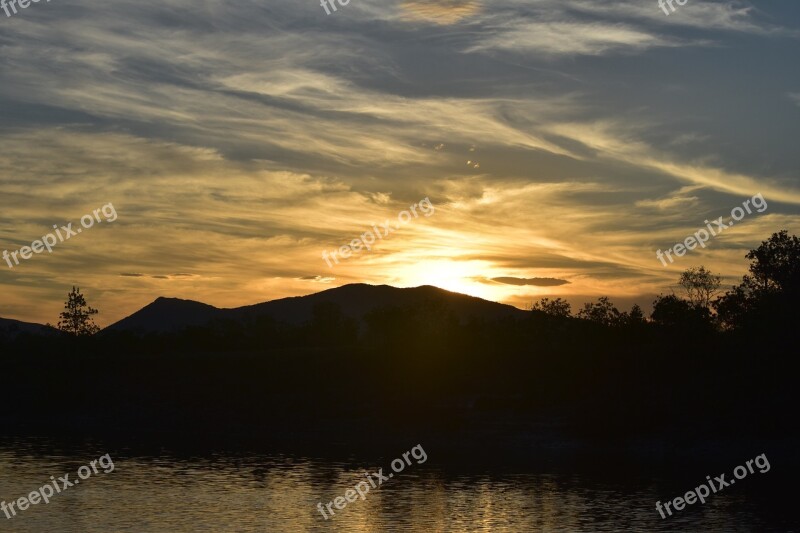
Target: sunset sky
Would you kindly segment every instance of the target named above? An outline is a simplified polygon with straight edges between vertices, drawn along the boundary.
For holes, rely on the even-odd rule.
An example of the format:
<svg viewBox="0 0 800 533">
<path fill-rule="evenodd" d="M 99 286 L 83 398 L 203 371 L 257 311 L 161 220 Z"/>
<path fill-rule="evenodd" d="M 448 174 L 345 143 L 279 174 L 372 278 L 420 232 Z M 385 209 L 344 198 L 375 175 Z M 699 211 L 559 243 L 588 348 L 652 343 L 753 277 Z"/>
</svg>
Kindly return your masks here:
<svg viewBox="0 0 800 533">
<path fill-rule="evenodd" d="M 728 286 L 746 272 L 745 252 L 781 228 L 800 234 L 800 62 L 800 4 L 796 0 L 744 1 L 689 1 L 667 17 L 654 0 L 556 0 L 428 1 L 352 0 L 328 16 L 317 0 L 108 0 L 51 0 L 0 17 L 0 250 L 14 251 L 110 202 L 119 215 L 11 268 L 0 262 L 0 317 L 54 323 L 72 284 L 80 286 L 104 327 L 162 296 L 181 297 L 229 308 L 359 282 L 407 287 L 429 284 L 523 307 L 542 296 L 565 297 L 575 305 L 606 294 L 625 310 L 635 301 L 648 308 L 656 294 L 671 291 L 681 270 L 701 264 L 724 275 Z M 769 205 L 665 268 L 654 253 L 672 246 L 759 192 Z M 427 197 L 436 208 L 432 216 L 419 216 L 372 247 L 329 267 L 321 257 Z"/>
</svg>

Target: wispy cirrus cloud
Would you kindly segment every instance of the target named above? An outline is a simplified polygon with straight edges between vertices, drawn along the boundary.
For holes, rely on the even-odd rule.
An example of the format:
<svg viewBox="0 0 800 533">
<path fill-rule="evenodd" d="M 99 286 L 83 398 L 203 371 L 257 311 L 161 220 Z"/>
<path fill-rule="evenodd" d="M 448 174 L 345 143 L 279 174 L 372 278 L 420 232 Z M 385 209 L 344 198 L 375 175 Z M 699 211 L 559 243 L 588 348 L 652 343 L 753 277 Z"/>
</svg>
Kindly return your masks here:
<svg viewBox="0 0 800 533">
<path fill-rule="evenodd" d="M 469 52 L 490 51 L 494 50 L 521 53 L 535 52 L 546 56 L 579 55 L 597 56 L 615 53 L 640 53 L 652 48 L 705 46 L 716 42 L 713 36 L 697 37 L 673 31 L 678 28 L 702 28 L 705 32 L 728 31 L 758 34 L 788 32 L 770 22 L 757 18 L 755 9 L 747 1 L 719 2 L 694 1 L 690 10 L 684 10 L 666 18 L 661 10 L 634 0 L 623 0 L 601 3 L 588 0 L 541 0 L 537 2 L 509 1 L 495 3 L 482 20 L 491 31 L 483 34 L 478 30 L 475 42 L 465 49 Z"/>
<path fill-rule="evenodd" d="M 297 279 L 304 281 L 310 281 L 320 283 L 329 283 L 333 282 L 337 278 L 330 276 L 311 275 L 313 276 L 303 276 Z"/>
<path fill-rule="evenodd" d="M 572 10 L 605 18 L 615 18 L 619 20 L 636 20 L 658 24 L 667 27 L 686 27 L 701 28 L 707 31 L 732 31 L 758 34 L 787 31 L 762 15 L 749 0 L 729 0 L 725 1 L 709 0 L 693 0 L 689 10 L 678 9 L 667 17 L 659 7 L 651 2 L 640 2 L 636 0 L 621 0 L 610 2 L 596 2 L 589 0 L 566 0 L 560 3 L 563 9 Z"/>
<path fill-rule="evenodd" d="M 628 25 L 613 23 L 592 23 L 568 21 L 540 22 L 511 18 L 500 24 L 500 31 L 487 36 L 466 49 L 467 52 L 498 50 L 522 53 L 534 51 L 540 54 L 551 55 L 600 55 L 617 51 L 639 51 L 658 46 L 674 46 L 669 40 Z"/>
<path fill-rule="evenodd" d="M 487 280 L 489 281 L 508 285 L 525 286 L 553 287 L 568 284 L 570 281 L 553 278 L 526 278 L 504 277 L 497 277 Z"/>
</svg>

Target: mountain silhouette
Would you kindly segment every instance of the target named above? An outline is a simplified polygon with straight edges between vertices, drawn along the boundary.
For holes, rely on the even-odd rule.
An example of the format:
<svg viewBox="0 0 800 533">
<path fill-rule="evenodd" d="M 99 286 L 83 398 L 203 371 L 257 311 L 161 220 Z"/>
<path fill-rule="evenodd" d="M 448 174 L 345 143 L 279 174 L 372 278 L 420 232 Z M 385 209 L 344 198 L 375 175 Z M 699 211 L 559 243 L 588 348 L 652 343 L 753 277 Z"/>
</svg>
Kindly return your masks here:
<svg viewBox="0 0 800 533">
<path fill-rule="evenodd" d="M 0 318 L 0 337 L 5 338 L 15 338 L 19 335 L 24 333 L 36 335 L 44 335 L 56 333 L 57 329 L 45 325 L 34 323 L 24 322 L 16 320 Z"/>
<path fill-rule="evenodd" d="M 491 320 L 506 317 L 522 317 L 527 313 L 509 305 L 497 303 L 431 286 L 423 286 L 412 288 L 398 288 L 384 285 L 351 284 L 305 296 L 285 298 L 237 308 L 223 309 L 195 301 L 161 297 L 135 313 L 107 327 L 105 331 L 143 333 L 175 332 L 193 326 L 203 326 L 215 320 L 230 320 L 236 322 L 244 322 L 263 317 L 269 317 L 279 322 L 296 325 L 309 321 L 312 317 L 314 308 L 319 304 L 330 303 L 338 305 L 344 315 L 361 322 L 367 313 L 382 308 L 414 306 L 433 303 L 445 306 L 463 323 L 472 318 Z"/>
<path fill-rule="evenodd" d="M 180 330 L 190 326 L 202 326 L 217 318 L 221 318 L 223 310 L 204 303 L 183 299 L 159 297 L 155 301 L 133 314 L 104 329 L 110 331 L 128 331 L 136 333 L 160 333 Z"/>
</svg>

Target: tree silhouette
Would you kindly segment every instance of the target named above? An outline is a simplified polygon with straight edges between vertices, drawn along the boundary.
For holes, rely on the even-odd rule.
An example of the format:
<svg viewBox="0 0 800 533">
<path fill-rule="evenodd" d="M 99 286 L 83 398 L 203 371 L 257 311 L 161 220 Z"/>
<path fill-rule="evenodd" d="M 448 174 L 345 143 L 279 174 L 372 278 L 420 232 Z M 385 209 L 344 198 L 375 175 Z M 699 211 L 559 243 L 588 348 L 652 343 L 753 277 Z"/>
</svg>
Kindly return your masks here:
<svg viewBox="0 0 800 533">
<path fill-rule="evenodd" d="M 754 280 L 762 290 L 773 290 L 796 293 L 800 287 L 800 240 L 796 235 L 789 236 L 786 229 L 772 235 L 756 249 L 749 252 L 745 257 L 752 261 L 749 270 Z"/>
<path fill-rule="evenodd" d="M 630 313 L 622 313 L 623 316 L 627 325 L 638 325 L 646 323 L 646 320 L 643 312 L 641 308 L 638 304 L 633 304 Z"/>
<path fill-rule="evenodd" d="M 721 276 L 714 274 L 703 266 L 686 269 L 681 275 L 679 281 L 679 285 L 684 288 L 687 294 L 689 302 L 693 305 L 708 308 L 714 295 L 718 292 L 721 282 Z"/>
<path fill-rule="evenodd" d="M 85 298 L 81 293 L 79 288 L 73 287 L 64 306 L 65 310 L 59 316 L 58 329 L 69 334 L 76 336 L 89 336 L 97 333 L 100 329 L 92 320 L 91 315 L 97 314 L 98 310 L 92 308 L 87 305 Z"/>
<path fill-rule="evenodd" d="M 608 326 L 618 325 L 621 318 L 621 314 L 617 308 L 612 303 L 609 298 L 604 296 L 599 298 L 597 303 L 593 303 L 589 302 L 585 303 L 583 308 L 577 312 L 577 317 Z"/>
<path fill-rule="evenodd" d="M 751 261 L 749 268 L 750 274 L 744 276 L 740 285 L 734 287 L 714 302 L 719 320 L 725 329 L 768 328 L 792 327 L 792 321 L 796 313 L 796 301 L 800 291 L 800 240 L 796 235 L 789 236 L 786 229 L 773 234 L 756 249 L 749 252 L 745 257 Z"/>
<path fill-rule="evenodd" d="M 552 316 L 565 317 L 569 317 L 571 314 L 571 306 L 567 301 L 557 297 L 555 300 L 549 300 L 549 298 L 543 298 L 538 302 L 534 303 L 531 307 L 531 310 L 540 311 Z"/>
<path fill-rule="evenodd" d="M 757 306 L 757 299 L 754 295 L 751 276 L 744 276 L 744 282 L 738 286 L 735 286 L 725 294 L 717 299 L 713 304 L 717 314 L 717 319 L 723 329 L 728 330 L 740 328 L 746 324 L 755 313 Z"/>
<path fill-rule="evenodd" d="M 653 310 L 651 314 L 651 318 L 654 323 L 661 326 L 680 329 L 687 331 L 701 331 L 706 329 L 711 325 L 709 309 L 672 294 L 669 295 L 659 295 L 653 303 Z"/>
</svg>

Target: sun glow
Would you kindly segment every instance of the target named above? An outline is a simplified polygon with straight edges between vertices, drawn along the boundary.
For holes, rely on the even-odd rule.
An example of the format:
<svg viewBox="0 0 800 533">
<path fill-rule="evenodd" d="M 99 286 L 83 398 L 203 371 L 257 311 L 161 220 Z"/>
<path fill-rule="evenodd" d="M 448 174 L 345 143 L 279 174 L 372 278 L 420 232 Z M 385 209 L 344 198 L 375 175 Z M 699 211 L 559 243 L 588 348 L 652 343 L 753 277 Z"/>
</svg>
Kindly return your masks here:
<svg viewBox="0 0 800 533">
<path fill-rule="evenodd" d="M 447 260 L 425 260 L 405 268 L 398 279 L 404 286 L 432 285 L 447 290 L 491 300 L 498 301 L 505 295 L 501 287 L 479 281 L 485 274 L 487 267 L 486 262 L 476 261 L 463 262 Z"/>
</svg>

